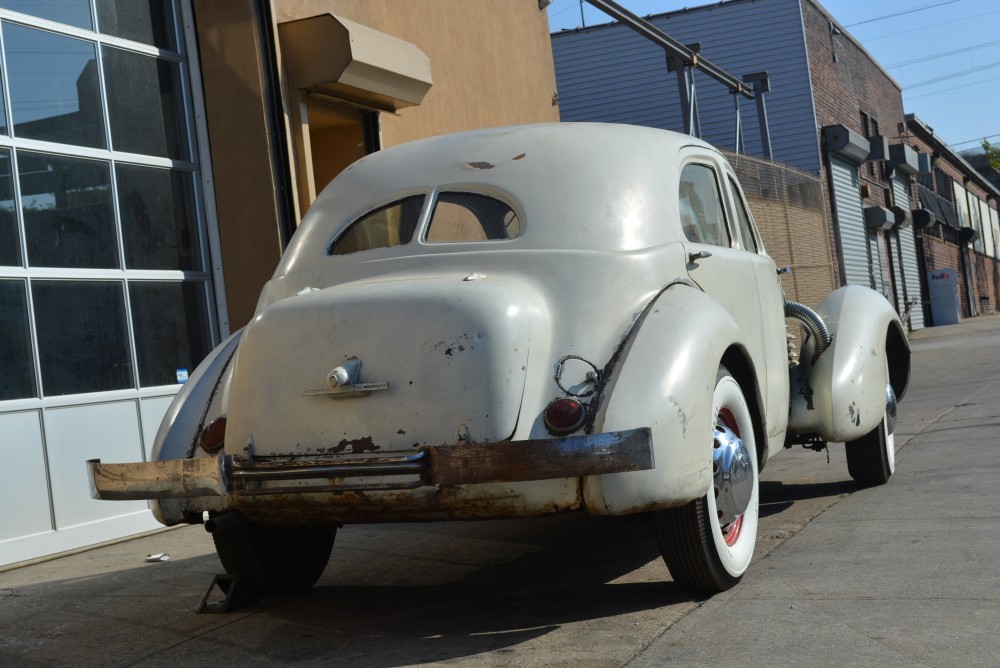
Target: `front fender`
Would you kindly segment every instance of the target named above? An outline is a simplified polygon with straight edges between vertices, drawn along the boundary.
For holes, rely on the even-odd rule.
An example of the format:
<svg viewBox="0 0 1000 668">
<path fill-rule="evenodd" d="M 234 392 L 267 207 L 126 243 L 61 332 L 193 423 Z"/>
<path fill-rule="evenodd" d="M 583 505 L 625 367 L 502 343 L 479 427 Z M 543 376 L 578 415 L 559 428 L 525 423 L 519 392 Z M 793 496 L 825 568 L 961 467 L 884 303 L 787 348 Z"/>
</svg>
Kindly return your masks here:
<svg viewBox="0 0 1000 668">
<path fill-rule="evenodd" d="M 836 442 L 856 440 L 873 430 L 882 419 L 886 405 L 886 385 L 891 382 L 897 397 L 903 397 L 909 377 L 909 347 L 901 321 L 889 302 L 878 292 L 859 286 L 845 286 L 831 293 L 816 309 L 831 333 L 831 345 L 812 363 L 815 340 L 810 339 L 803 343 L 799 364 L 791 368 L 789 431 L 799 434 L 815 434 L 824 440 Z"/>
<path fill-rule="evenodd" d="M 741 344 L 742 332 L 728 312 L 704 293 L 685 284 L 676 284 L 666 290 L 645 310 L 605 391 L 604 405 L 595 424 L 595 431 L 612 431 L 626 428 L 651 427 L 655 468 L 651 470 L 586 477 L 583 481 L 583 496 L 588 511 L 593 514 L 623 514 L 682 505 L 704 495 L 712 482 L 711 456 L 713 421 L 711 401 L 720 361 L 731 346 Z"/>
<path fill-rule="evenodd" d="M 200 363 L 186 383 L 182 386 L 166 411 L 156 435 L 150 457 L 155 461 L 185 459 L 209 456 L 198 447 L 198 438 L 204 426 L 216 417 L 226 413 L 223 399 L 225 387 L 228 383 L 232 373 L 232 359 L 244 332 L 241 328 L 220 344 Z M 151 508 L 156 519 L 167 526 L 185 521 L 186 499 L 151 500 Z"/>
</svg>

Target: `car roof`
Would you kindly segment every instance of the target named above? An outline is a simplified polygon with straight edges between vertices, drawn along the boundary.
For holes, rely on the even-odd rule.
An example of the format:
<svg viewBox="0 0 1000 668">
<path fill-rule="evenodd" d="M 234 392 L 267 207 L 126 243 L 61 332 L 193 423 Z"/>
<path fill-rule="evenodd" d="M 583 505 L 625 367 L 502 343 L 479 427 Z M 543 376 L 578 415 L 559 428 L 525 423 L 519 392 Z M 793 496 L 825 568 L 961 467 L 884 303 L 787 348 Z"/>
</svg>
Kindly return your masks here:
<svg viewBox="0 0 1000 668">
<path fill-rule="evenodd" d="M 709 144 L 690 136 L 669 131 L 629 125 L 594 123 L 556 123 L 492 128 L 426 138 L 373 153 L 350 166 L 324 190 L 310 208 L 277 273 L 287 273 L 325 261 L 328 245 L 345 227 L 364 213 L 411 194 L 448 190 L 481 192 L 507 201 L 522 217 L 523 235 L 517 243 L 526 248 L 627 251 L 677 240 L 676 197 L 679 152 L 690 145 L 700 152 L 720 156 Z"/>
</svg>

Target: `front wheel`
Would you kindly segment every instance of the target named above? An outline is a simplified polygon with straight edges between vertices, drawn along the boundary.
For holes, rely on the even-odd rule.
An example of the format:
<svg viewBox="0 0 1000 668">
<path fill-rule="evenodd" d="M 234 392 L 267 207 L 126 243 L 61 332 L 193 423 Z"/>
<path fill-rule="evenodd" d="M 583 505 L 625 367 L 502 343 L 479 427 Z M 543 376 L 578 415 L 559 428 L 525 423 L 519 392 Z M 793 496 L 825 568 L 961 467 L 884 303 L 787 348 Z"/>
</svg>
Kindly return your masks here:
<svg viewBox="0 0 1000 668">
<path fill-rule="evenodd" d="M 655 525 L 662 556 L 675 582 L 686 589 L 711 593 L 727 590 L 739 582 L 750 563 L 756 539 L 759 511 L 759 488 L 757 458 L 752 417 L 740 386 L 725 368 L 720 367 L 713 396 L 713 483 L 705 496 L 682 507 L 655 512 Z"/>
<path fill-rule="evenodd" d="M 337 530 L 335 526 L 267 526 L 247 522 L 212 533 L 219 558 L 227 573 L 239 575 L 249 581 L 259 593 L 267 595 L 299 592 L 310 588 L 321 576 L 328 562 Z"/>
</svg>

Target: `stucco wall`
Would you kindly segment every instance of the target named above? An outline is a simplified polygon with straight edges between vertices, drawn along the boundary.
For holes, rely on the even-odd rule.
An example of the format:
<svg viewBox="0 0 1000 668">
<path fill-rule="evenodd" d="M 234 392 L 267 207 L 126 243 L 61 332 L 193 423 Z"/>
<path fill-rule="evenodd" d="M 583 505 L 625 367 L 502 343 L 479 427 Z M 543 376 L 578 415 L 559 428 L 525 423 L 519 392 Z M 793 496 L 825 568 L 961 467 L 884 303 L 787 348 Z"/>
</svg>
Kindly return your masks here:
<svg viewBox="0 0 1000 668">
<path fill-rule="evenodd" d="M 230 327 L 233 331 L 246 323 L 252 316 L 261 287 L 270 277 L 281 255 L 281 243 L 278 229 L 280 175 L 276 173 L 273 144 L 266 110 L 262 70 L 264 58 L 259 40 L 259 20 L 254 0 L 194 0 L 198 42 L 212 164 L 212 180 L 215 197 Z"/>
<path fill-rule="evenodd" d="M 559 121 L 558 107 L 552 103 L 556 88 L 547 16 L 536 0 L 505 0 L 501 3 L 444 0 L 273 0 L 275 21 L 279 23 L 329 12 L 412 43 L 427 55 L 431 62 L 433 84 L 420 106 L 402 109 L 397 116 L 381 113 L 382 144 L 386 147 L 424 137 L 464 130 L 517 124 Z"/>
<path fill-rule="evenodd" d="M 382 146 L 387 147 L 423 137 L 476 128 L 528 123 L 558 121 L 558 107 L 553 104 L 556 87 L 546 13 L 539 9 L 538 0 L 505 0 L 501 3 L 436 0 L 271 0 L 272 19 L 281 22 L 330 12 L 415 44 L 430 58 L 434 84 L 420 106 L 402 109 L 398 115 L 380 113 Z M 262 38 L 260 3 L 254 0 L 193 0 L 206 110 L 229 324 L 233 330 L 250 321 L 262 286 L 269 279 L 282 253 L 282 217 L 290 218 L 291 182 L 287 143 L 291 137 L 279 128 L 288 118 L 273 118 L 268 96 L 281 97 L 269 80 L 270 52 Z"/>
</svg>

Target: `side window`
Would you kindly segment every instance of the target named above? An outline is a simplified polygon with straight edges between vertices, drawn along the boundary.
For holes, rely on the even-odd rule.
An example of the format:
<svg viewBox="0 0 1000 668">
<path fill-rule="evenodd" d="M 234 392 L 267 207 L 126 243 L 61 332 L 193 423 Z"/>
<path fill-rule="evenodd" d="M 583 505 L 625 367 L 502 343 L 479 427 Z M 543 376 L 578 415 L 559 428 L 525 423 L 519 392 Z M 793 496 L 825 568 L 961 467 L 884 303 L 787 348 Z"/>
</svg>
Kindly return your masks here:
<svg viewBox="0 0 1000 668">
<path fill-rule="evenodd" d="M 412 239 L 425 199 L 425 195 L 417 195 L 402 199 L 368 213 L 350 225 L 331 245 L 328 250 L 328 255 L 343 255 L 356 252 L 394 246 L 409 243 Z"/>
<path fill-rule="evenodd" d="M 520 235 L 520 222 L 518 216 L 507 204 L 488 196 L 473 193 L 443 192 L 438 197 L 426 235 L 425 240 L 431 243 L 464 242 L 513 239 Z"/>
<path fill-rule="evenodd" d="M 737 183 L 729 176 L 730 185 L 735 203 L 736 215 L 744 248 L 751 252 L 759 252 L 759 248 L 755 237 L 752 232 L 752 226 L 750 222 L 750 217 L 744 200 L 740 193 Z"/>
<path fill-rule="evenodd" d="M 679 202 L 681 223 L 685 236 L 689 241 L 720 246 L 730 246 L 730 241 L 724 217 L 721 195 L 714 171 L 706 165 L 692 163 L 685 166 L 681 172 L 679 191 Z"/>
</svg>

